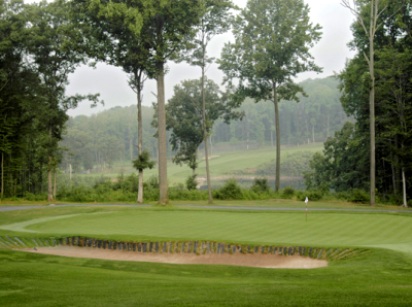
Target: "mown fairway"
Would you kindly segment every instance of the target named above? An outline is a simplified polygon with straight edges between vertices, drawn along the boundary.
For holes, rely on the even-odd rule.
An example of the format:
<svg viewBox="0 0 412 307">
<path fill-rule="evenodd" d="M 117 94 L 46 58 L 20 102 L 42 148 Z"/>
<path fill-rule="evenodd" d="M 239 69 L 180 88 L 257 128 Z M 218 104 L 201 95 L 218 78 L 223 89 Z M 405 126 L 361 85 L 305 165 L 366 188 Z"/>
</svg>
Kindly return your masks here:
<svg viewBox="0 0 412 307">
<path fill-rule="evenodd" d="M 292 212 L 219 210 L 166 208 L 84 207 L 62 208 L 57 207 L 22 211 L 0 212 L 0 235 L 17 235 L 21 237 L 40 237 L 74 235 L 84 235 L 123 240 L 210 240 L 256 244 L 283 244 L 328 247 L 358 247 L 362 248 L 350 258 L 332 261 L 328 268 L 312 270 L 276 270 L 222 266 L 174 265 L 138 263 L 68 258 L 24 253 L 0 248 L 0 306 L 152 306 L 156 305 L 229 306 L 318 305 L 409 306 L 412 299 L 412 214 L 319 212 L 310 212 L 306 223 L 304 211 Z"/>
<path fill-rule="evenodd" d="M 212 176 L 218 178 L 224 176 L 235 177 L 240 173 L 249 173 L 253 174 L 254 170 L 265 165 L 272 162 L 274 165 L 275 153 L 275 148 L 271 147 L 265 147 L 258 149 L 243 150 L 229 152 L 217 153 L 210 158 L 210 167 Z M 281 156 L 283 164 L 291 160 L 294 164 L 296 160 L 302 160 L 301 154 L 310 153 L 321 152 L 323 148 L 321 143 L 300 146 L 282 147 Z M 175 185 L 181 183 L 185 183 L 185 180 L 192 174 L 192 170 L 186 165 L 177 165 L 173 163 L 168 163 L 168 179 L 170 185 Z M 114 178 L 117 178 L 121 173 L 128 174 L 137 172 L 132 167 L 130 161 L 119 162 L 105 172 L 91 175 L 75 175 L 81 177 L 94 178 L 102 175 Z M 198 177 L 205 177 L 205 163 L 202 157 L 200 157 L 197 171 Z M 145 178 L 156 177 L 158 172 L 157 165 L 152 169 L 145 170 Z"/>
</svg>

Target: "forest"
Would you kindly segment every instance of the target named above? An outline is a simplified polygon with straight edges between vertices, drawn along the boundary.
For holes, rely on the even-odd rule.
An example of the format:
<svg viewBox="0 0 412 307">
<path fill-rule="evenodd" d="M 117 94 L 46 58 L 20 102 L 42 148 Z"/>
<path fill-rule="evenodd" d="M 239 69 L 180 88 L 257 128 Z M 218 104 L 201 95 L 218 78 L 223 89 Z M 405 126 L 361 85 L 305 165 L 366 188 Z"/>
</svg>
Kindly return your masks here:
<svg viewBox="0 0 412 307">
<path fill-rule="evenodd" d="M 281 146 L 324 142 L 323 151 L 314 154 L 303 176 L 308 190 L 322 194 L 369 190 L 369 201 L 372 206 L 378 200 L 406 206 L 410 204 L 412 167 L 412 68 L 412 4 L 411 0 L 397 1 L 341 1 L 356 18 L 352 28 L 354 39 L 349 45 L 356 53 L 338 76 L 295 83 L 297 74 L 310 71 L 320 72 L 321 68 L 314 61 L 309 49 L 321 39 L 321 27 L 309 19 L 309 7 L 301 0 L 249 0 L 244 9 L 239 9 L 229 0 L 120 1 L 59 0 L 29 4 L 19 0 L 0 0 L 0 111 L 1 197 L 23 197 L 27 195 L 46 195 L 49 202 L 56 200 L 59 174 L 63 172 L 88 173 L 106 168 L 118 161 L 130 161 L 138 174 L 138 203 L 143 202 L 143 172 L 156 166 L 158 170 L 156 189 L 159 204 L 167 204 L 169 199 L 167 165 L 172 162 L 186 165 L 193 170 L 192 183 L 196 181 L 200 158 L 205 162 L 209 204 L 213 198 L 209 159 L 215 151 L 241 151 L 268 146 L 274 147 L 274 192 L 280 192 Z M 129 84 L 136 94 L 137 106 L 117 108 L 89 117 L 83 116 L 68 118 L 67 111 L 86 100 L 94 104 L 99 102 L 99 93 L 67 96 L 68 75 L 81 65 L 91 65 L 102 62 L 122 68 L 129 78 Z M 174 96 L 166 102 L 164 91 L 167 64 L 169 60 L 184 61 L 199 68 L 199 80 L 186 80 L 175 87 Z M 213 37 L 229 30 L 233 33 L 234 41 L 226 43 L 219 59 L 213 59 L 207 53 L 207 46 Z M 147 77 L 157 82 L 156 100 L 152 107 L 142 106 L 141 94 Z M 214 60 L 225 75 L 223 85 L 218 85 L 207 78 L 206 66 Z"/>
<path fill-rule="evenodd" d="M 77 116 L 69 119 L 67 123 L 61 146 L 64 150 L 61 165 L 62 169 L 68 169 L 70 164 L 74 172 L 98 172 L 118 161 L 131 161 L 137 157 L 137 111 L 136 104 L 128 107 L 118 107 L 90 116 Z M 348 119 L 339 101 L 338 79 L 333 77 L 323 79 L 307 80 L 301 83 L 308 97 L 301 97 L 299 104 L 293 101 L 281 102 L 280 109 L 281 115 L 282 145 L 294 146 L 311 143 L 323 143 L 329 137 L 333 136 L 336 131 L 340 130 Z M 226 123 L 223 119 L 217 120 L 213 126 L 210 140 L 211 146 L 211 155 L 215 151 L 220 152 L 252 149 L 275 145 L 273 105 L 269 102 L 256 103 L 249 98 L 237 109 L 244 116 Z M 147 149 L 154 159 L 157 155 L 157 141 L 155 137 L 156 129 L 152 125 L 154 111 L 153 107 L 142 107 L 143 128 L 143 147 Z M 168 146 L 168 157 L 170 161 L 176 153 L 172 150 L 172 146 Z M 170 144 L 170 131 L 168 136 Z"/>
</svg>

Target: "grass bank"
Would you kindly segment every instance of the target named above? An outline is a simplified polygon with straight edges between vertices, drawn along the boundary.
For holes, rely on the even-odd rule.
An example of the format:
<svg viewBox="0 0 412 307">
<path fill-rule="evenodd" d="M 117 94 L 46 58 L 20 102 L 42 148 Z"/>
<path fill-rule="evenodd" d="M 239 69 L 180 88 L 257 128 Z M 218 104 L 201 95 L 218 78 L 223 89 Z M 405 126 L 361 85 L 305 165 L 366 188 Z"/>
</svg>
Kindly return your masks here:
<svg viewBox="0 0 412 307">
<path fill-rule="evenodd" d="M 27 253 L 0 248 L 0 306 L 163 306 L 167 305 L 186 306 L 311 306 L 316 305 L 357 306 L 409 306 L 412 299 L 412 252 L 404 246 L 412 246 L 412 226 L 410 214 L 386 213 L 310 212 L 307 221 L 304 212 L 274 212 L 269 210 L 257 211 L 249 209 L 240 212 L 230 209 L 236 204 L 230 204 L 222 209 L 188 208 L 150 208 L 110 207 L 46 207 L 35 209 L 0 212 L 0 235 L 28 237 L 55 236 L 86 234 L 115 239 L 209 239 L 234 242 L 302 244 L 308 245 L 362 247 L 364 251 L 346 259 L 331 261 L 327 268 L 312 270 L 275 270 L 225 266 L 177 265 L 140 263 L 68 258 Z"/>
</svg>

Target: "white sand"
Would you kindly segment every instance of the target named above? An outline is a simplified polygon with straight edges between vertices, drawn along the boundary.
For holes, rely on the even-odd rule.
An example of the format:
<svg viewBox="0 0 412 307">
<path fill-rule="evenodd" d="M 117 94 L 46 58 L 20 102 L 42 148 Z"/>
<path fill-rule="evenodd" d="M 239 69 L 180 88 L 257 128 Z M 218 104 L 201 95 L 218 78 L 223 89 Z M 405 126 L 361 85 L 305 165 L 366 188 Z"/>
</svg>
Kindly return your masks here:
<svg viewBox="0 0 412 307">
<path fill-rule="evenodd" d="M 123 261 L 134 261 L 162 263 L 181 264 L 211 264 L 228 265 L 280 269 L 278 268 L 289 269 L 311 269 L 325 267 L 328 265 L 327 260 L 321 260 L 304 257 L 298 255 L 288 256 L 265 254 L 214 254 L 200 255 L 185 253 L 177 253 L 173 254 L 161 253 L 143 253 L 128 251 L 111 250 L 85 247 L 60 246 L 54 247 L 38 247 L 37 250 L 31 249 L 24 249 L 24 251 L 29 252 L 79 258 L 89 258 L 110 260 Z"/>
</svg>

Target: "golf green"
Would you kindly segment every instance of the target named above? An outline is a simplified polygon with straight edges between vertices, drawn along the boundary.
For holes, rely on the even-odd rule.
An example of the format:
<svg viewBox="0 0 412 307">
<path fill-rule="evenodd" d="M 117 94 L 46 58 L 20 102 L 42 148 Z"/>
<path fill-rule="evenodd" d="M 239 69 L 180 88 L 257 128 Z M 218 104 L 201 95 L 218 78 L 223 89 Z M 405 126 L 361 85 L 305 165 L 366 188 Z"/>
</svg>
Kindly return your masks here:
<svg viewBox="0 0 412 307">
<path fill-rule="evenodd" d="M 412 216 L 383 213 L 368 214 L 364 213 L 310 212 L 306 219 L 305 212 L 252 212 L 200 210 L 168 210 L 136 209 L 131 208 L 123 210 L 83 213 L 45 217 L 1 226 L 2 229 L 30 233 L 62 235 L 81 235 L 86 236 L 126 238 L 132 240 L 146 239 L 155 240 L 212 240 L 230 242 L 243 242 L 265 244 L 287 244 L 321 246 L 348 246 L 381 247 L 389 249 L 412 252 Z"/>
</svg>

